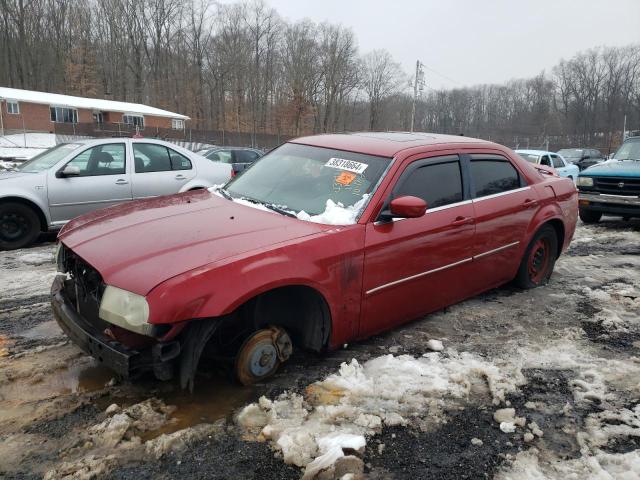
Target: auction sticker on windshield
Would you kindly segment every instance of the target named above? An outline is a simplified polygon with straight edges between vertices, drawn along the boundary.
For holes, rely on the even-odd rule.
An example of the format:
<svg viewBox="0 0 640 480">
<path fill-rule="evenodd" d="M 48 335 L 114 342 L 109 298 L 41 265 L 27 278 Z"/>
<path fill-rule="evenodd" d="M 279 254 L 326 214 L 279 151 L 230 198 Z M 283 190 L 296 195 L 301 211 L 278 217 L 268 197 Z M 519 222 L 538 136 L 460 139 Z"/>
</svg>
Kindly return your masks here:
<svg viewBox="0 0 640 480">
<path fill-rule="evenodd" d="M 356 174 L 351 172 L 343 171 L 336 177 L 335 182 L 342 185 L 346 186 L 351 184 L 355 179 L 357 176 Z"/>
<path fill-rule="evenodd" d="M 345 171 L 352 172 L 358 174 L 362 174 L 369 165 L 362 163 L 350 160 L 337 158 L 330 158 L 324 166 L 339 169 Z"/>
</svg>

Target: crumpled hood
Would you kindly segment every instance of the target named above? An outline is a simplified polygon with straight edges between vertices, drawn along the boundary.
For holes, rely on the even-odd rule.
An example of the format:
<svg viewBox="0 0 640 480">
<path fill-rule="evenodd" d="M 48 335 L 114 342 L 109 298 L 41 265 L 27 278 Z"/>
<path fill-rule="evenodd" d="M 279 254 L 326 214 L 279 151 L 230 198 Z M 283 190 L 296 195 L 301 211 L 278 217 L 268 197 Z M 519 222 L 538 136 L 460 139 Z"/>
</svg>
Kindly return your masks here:
<svg viewBox="0 0 640 480">
<path fill-rule="evenodd" d="M 87 214 L 71 221 L 61 231 L 59 237 L 63 243 L 100 272 L 105 283 L 143 295 L 165 280 L 199 267 L 254 250 L 260 252 L 277 244 L 324 231 L 332 227 L 304 221 L 232 202 L 204 190 L 128 203 Z"/>
<path fill-rule="evenodd" d="M 592 166 L 580 172 L 580 176 L 603 176 L 626 177 L 640 177 L 640 161 L 635 161 L 631 160 L 625 161 L 619 161 L 612 160 Z"/>
</svg>

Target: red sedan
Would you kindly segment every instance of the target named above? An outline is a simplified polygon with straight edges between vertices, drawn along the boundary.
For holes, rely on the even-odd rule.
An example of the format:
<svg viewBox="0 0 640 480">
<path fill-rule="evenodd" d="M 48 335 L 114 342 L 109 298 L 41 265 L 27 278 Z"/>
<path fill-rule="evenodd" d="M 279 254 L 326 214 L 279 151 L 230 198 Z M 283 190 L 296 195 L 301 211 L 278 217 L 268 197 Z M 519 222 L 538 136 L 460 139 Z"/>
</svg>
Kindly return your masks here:
<svg viewBox="0 0 640 480">
<path fill-rule="evenodd" d="M 178 374 L 183 387 L 192 387 L 198 363 L 227 362 L 244 385 L 268 377 L 290 356 L 293 347 L 320 351 L 375 334 L 511 281 L 527 289 L 547 282 L 556 260 L 572 239 L 577 217 L 577 192 L 571 181 L 525 161 L 503 146 L 467 137 L 403 133 L 360 133 L 303 137 L 278 147 L 223 187 L 134 202 L 91 213 L 69 222 L 59 234 L 58 266 L 61 273 L 52 286 L 52 305 L 59 324 L 77 345 L 125 377 L 150 369 L 162 380 Z"/>
</svg>

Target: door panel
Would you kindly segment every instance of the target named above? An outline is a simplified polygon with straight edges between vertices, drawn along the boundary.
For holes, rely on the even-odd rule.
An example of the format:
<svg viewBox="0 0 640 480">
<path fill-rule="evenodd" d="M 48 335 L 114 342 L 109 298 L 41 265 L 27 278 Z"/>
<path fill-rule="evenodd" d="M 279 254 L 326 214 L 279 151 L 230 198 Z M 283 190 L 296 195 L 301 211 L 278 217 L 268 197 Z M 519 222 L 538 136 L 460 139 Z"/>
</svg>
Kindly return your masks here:
<svg viewBox="0 0 640 480">
<path fill-rule="evenodd" d="M 85 150 L 79 154 L 59 170 L 50 170 L 47 179 L 47 188 L 50 212 L 53 223 L 62 223 L 88 212 L 127 201 L 132 199 L 131 186 L 125 144 L 121 143 L 99 145 Z M 66 178 L 57 178 L 55 173 L 68 165 L 77 166 L 80 170 L 80 175 Z"/>
<path fill-rule="evenodd" d="M 474 255 L 474 269 L 477 278 L 482 279 L 482 284 L 478 284 L 478 291 L 513 280 L 521 259 L 519 253 L 524 247 L 521 242 L 538 205 L 538 199 L 534 189 L 524 185 L 524 181 L 515 167 L 506 158 L 487 155 L 471 155 L 471 173 L 475 196 L 473 203 L 476 226 Z M 515 177 L 508 177 L 506 173 L 512 170 Z M 496 170 L 495 163 L 505 163 Z"/>
<path fill-rule="evenodd" d="M 457 301 L 466 296 L 474 285 L 467 286 L 472 258 L 474 231 L 473 206 L 468 198 L 468 190 L 463 183 L 463 171 L 457 155 L 421 160 L 408 163 L 387 201 L 406 195 L 420 196 L 431 206 L 423 217 L 371 223 L 366 225 L 364 274 L 363 281 L 363 311 L 359 332 L 362 337 L 384 330 Z"/>
<path fill-rule="evenodd" d="M 455 224 L 464 218 L 473 218 L 473 206 L 470 202 L 451 208 L 430 212 L 423 217 L 379 224 L 367 224 L 364 277 L 364 306 L 360 329 L 360 337 L 376 333 L 440 308 L 465 298 L 474 289 L 474 284 L 467 284 L 471 270 L 474 229 L 473 223 Z"/>
<path fill-rule="evenodd" d="M 177 193 L 189 181 L 195 177 L 195 171 L 190 161 L 185 157 L 174 150 L 159 144 L 134 142 L 132 146 L 135 167 L 132 176 L 132 188 L 133 198 L 137 199 Z"/>
</svg>

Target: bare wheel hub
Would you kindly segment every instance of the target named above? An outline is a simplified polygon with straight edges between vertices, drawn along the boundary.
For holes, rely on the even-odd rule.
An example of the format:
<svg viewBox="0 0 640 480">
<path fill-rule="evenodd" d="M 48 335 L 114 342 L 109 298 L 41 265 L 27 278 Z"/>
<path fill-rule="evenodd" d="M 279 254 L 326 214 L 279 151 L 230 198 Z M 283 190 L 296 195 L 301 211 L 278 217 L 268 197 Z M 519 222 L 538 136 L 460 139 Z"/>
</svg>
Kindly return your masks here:
<svg viewBox="0 0 640 480">
<path fill-rule="evenodd" d="M 280 364 L 288 359 L 292 351 L 292 346 L 291 341 L 286 331 L 280 327 L 273 326 L 258 331 L 251 335 L 243 344 L 240 348 L 237 355 L 235 365 L 235 370 L 237 378 L 243 385 L 249 385 L 268 377 L 272 375 L 277 369 Z"/>
</svg>

